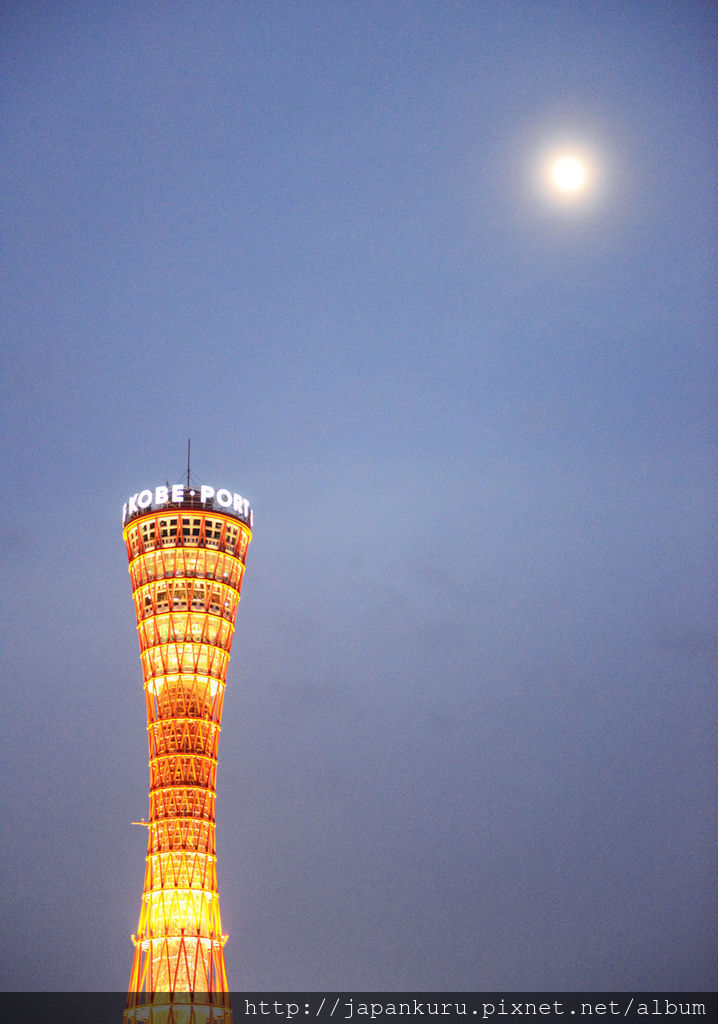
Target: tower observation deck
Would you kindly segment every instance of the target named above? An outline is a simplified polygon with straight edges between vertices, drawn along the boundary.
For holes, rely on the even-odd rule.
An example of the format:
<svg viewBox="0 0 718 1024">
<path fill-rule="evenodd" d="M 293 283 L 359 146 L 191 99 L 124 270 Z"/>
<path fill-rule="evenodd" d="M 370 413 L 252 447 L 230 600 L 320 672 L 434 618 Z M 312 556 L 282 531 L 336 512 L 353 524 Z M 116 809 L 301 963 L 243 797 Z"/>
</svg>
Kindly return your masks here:
<svg viewBox="0 0 718 1024">
<path fill-rule="evenodd" d="M 123 506 L 123 523 L 137 623 L 146 702 L 150 776 L 148 844 L 144 885 L 124 1024 L 227 1024 L 231 1022 L 218 891 L 215 838 L 215 801 L 219 735 L 227 670 L 253 518 L 249 503 L 236 493 L 203 485 L 192 488 L 188 485 L 164 485 L 135 494 Z"/>
</svg>

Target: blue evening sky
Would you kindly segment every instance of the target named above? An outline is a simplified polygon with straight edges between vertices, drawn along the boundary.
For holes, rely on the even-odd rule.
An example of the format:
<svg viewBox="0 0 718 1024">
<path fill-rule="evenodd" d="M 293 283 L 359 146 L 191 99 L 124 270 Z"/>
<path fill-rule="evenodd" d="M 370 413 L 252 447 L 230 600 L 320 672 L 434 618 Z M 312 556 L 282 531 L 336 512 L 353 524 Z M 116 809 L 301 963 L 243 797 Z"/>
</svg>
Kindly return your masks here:
<svg viewBox="0 0 718 1024">
<path fill-rule="evenodd" d="M 225 703 L 217 804 L 220 898 L 231 987 L 269 990 L 716 989 L 716 595 L 715 10 L 707 1 L 359 0 L 29 2 L 2 4 L 4 143 L 4 700 L 3 988 L 117 990 L 127 987 L 144 870 L 148 785 L 144 698 L 121 526 L 122 503 L 139 489 L 182 478 L 190 435 L 195 478 L 247 495 L 256 513 Z M 596 178 L 584 200 L 567 205 L 537 186 L 537 169 L 547 151 L 570 143 L 590 155 Z"/>
</svg>

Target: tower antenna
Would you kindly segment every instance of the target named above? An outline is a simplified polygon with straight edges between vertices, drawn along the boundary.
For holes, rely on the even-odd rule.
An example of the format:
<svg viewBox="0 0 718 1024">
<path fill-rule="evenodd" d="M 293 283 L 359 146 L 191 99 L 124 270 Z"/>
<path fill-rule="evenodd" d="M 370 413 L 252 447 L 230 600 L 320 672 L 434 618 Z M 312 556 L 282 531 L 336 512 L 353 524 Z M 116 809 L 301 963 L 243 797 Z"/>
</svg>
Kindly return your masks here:
<svg viewBox="0 0 718 1024">
<path fill-rule="evenodd" d="M 187 487 L 189 490 L 190 484 L 190 450 L 191 440 L 192 439 L 188 438 L 187 453 Z"/>
</svg>

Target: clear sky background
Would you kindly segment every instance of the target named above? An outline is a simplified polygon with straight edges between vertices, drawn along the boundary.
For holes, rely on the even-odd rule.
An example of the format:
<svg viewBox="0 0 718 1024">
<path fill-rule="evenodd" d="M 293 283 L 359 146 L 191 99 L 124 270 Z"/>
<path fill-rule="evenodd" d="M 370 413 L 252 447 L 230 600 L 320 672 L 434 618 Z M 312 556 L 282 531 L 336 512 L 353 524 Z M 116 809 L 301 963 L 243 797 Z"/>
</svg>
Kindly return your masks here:
<svg viewBox="0 0 718 1024">
<path fill-rule="evenodd" d="M 148 780 L 144 698 L 121 522 L 122 502 L 139 489 L 182 478 L 189 435 L 196 479 L 246 494 L 256 513 L 225 703 L 217 805 L 220 892 L 229 978 L 233 989 L 716 989 L 716 418 L 714 243 L 715 18 L 708 2 L 458 2 L 30 2 L 2 4 L 4 123 L 4 787 L 2 987 L 109 990 L 127 988 L 144 871 Z M 592 158 L 597 180 L 583 202 L 562 205 L 536 187 L 537 167 L 548 148 L 578 143 Z"/>
</svg>

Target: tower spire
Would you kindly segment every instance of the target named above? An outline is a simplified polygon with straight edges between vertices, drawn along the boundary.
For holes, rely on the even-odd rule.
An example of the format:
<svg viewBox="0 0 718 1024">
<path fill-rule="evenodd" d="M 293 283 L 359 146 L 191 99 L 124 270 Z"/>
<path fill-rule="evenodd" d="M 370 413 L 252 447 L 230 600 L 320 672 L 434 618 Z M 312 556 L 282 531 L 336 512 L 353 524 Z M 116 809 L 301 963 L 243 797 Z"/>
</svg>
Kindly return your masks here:
<svg viewBox="0 0 718 1024">
<path fill-rule="evenodd" d="M 190 484 L 190 450 L 191 440 L 192 439 L 188 438 L 187 449 L 187 487 L 189 490 Z"/>
</svg>

